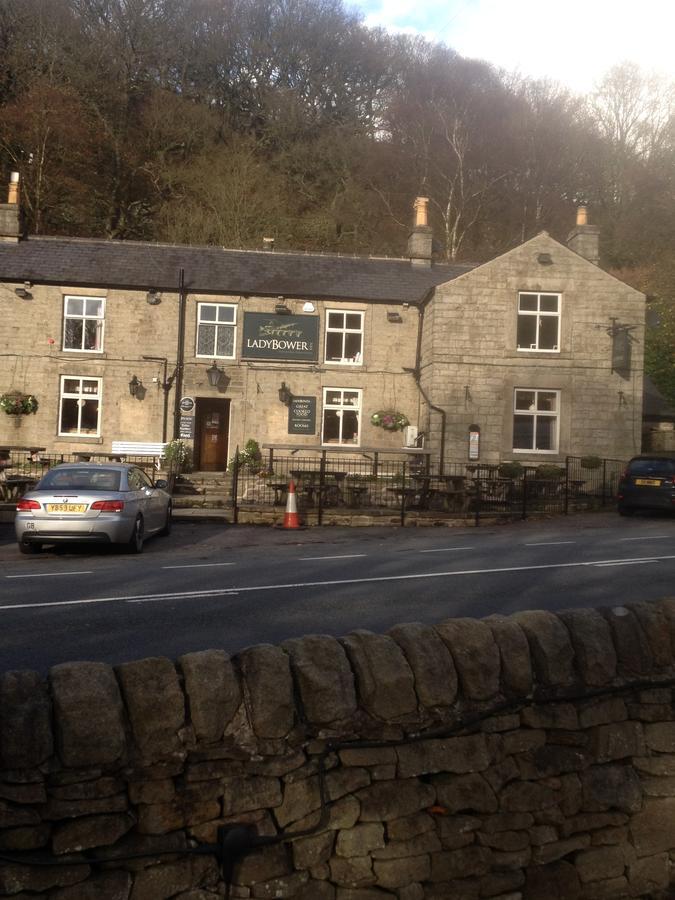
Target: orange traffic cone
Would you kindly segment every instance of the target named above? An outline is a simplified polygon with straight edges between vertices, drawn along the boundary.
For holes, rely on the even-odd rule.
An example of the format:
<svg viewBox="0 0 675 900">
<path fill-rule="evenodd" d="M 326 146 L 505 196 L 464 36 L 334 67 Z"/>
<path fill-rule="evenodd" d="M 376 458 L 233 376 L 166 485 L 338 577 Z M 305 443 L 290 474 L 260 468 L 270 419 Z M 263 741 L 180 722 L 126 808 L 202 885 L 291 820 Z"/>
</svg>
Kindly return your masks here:
<svg viewBox="0 0 675 900">
<path fill-rule="evenodd" d="M 283 524 L 283 529 L 298 529 L 300 526 L 294 480 L 292 478 L 288 487 L 287 500 Z"/>
</svg>

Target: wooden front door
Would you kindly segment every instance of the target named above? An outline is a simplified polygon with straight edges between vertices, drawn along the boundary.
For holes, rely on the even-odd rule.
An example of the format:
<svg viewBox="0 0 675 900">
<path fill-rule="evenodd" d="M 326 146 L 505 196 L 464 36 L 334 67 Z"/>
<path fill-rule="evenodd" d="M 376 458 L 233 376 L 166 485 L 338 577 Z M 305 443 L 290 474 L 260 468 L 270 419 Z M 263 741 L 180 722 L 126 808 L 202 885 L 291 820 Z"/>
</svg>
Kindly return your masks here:
<svg viewBox="0 0 675 900">
<path fill-rule="evenodd" d="M 196 461 L 198 470 L 205 471 L 225 471 L 227 467 L 229 420 L 229 400 L 205 398 L 197 398 L 196 403 Z"/>
</svg>

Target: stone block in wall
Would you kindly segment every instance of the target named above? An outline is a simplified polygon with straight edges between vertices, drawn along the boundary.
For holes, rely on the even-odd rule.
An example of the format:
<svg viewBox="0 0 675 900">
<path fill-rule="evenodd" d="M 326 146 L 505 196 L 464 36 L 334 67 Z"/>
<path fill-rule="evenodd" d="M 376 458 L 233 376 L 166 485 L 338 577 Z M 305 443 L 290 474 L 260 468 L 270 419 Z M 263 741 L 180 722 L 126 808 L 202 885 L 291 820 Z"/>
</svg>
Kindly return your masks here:
<svg viewBox="0 0 675 900">
<path fill-rule="evenodd" d="M 331 880 L 338 885 L 355 888 L 375 884 L 376 878 L 373 868 L 372 861 L 369 856 L 361 856 L 348 858 L 332 857 L 329 863 Z"/>
<path fill-rule="evenodd" d="M 378 782 L 357 792 L 356 798 L 360 804 L 360 818 L 362 822 L 386 821 L 403 817 L 418 812 L 431 806 L 436 801 L 436 791 L 432 785 L 413 779 Z"/>
<path fill-rule="evenodd" d="M 267 898 L 275 898 L 275 900 L 283 900 L 283 898 L 296 898 L 300 889 L 309 881 L 309 875 L 305 872 L 293 872 L 293 873 L 253 885 L 252 892 L 252 896 L 258 900 L 267 900 Z"/>
<path fill-rule="evenodd" d="M 332 854 L 335 842 L 335 832 L 329 830 L 295 840 L 291 844 L 295 869 L 308 870 L 328 861 Z"/>
<path fill-rule="evenodd" d="M 52 889 L 82 883 L 89 875 L 92 869 L 87 865 L 57 866 L 47 866 L 41 867 L 13 864 L 3 864 L 0 868 L 0 894 L 14 895 L 22 891 L 42 893 Z"/>
<path fill-rule="evenodd" d="M 345 769 L 340 768 L 328 771 L 325 776 L 325 784 L 327 797 L 330 801 L 334 801 L 346 795 L 350 795 L 371 783 L 370 773 L 366 768 L 350 767 Z"/>
<path fill-rule="evenodd" d="M 447 809 L 450 814 L 454 814 L 458 812 L 493 813 L 498 810 L 498 801 L 494 791 L 485 779 L 479 773 L 455 776 L 449 775 L 443 775 L 435 776 L 432 781 L 437 793 L 437 803 Z"/>
<path fill-rule="evenodd" d="M 402 649 L 414 675 L 416 692 L 421 704 L 428 708 L 451 706 L 457 697 L 458 680 L 454 662 L 445 644 L 433 627 L 418 622 L 394 626 L 388 633 Z"/>
<path fill-rule="evenodd" d="M 435 822 L 433 816 L 425 812 L 419 812 L 399 819 L 392 820 L 387 823 L 387 836 L 389 840 L 396 841 L 404 841 L 426 832 L 434 830 L 435 826 Z"/>
<path fill-rule="evenodd" d="M 296 681 L 305 718 L 312 724 L 321 725 L 348 720 L 355 714 L 357 707 L 354 677 L 344 649 L 335 638 L 323 635 L 311 635 L 283 642 L 282 647 L 290 656 L 292 671 Z"/>
<path fill-rule="evenodd" d="M 40 824 L 41 818 L 37 810 L 33 808 L 24 808 L 21 806 L 0 801 L 0 828 L 14 828 L 22 826 L 36 826 Z"/>
<path fill-rule="evenodd" d="M 619 674 L 627 676 L 642 675 L 650 673 L 653 669 L 654 664 L 652 652 L 645 634 L 636 615 L 626 607 L 615 607 L 610 609 L 603 609 L 602 613 L 610 626 L 617 655 Z"/>
<path fill-rule="evenodd" d="M 40 781 L 26 784 L 17 784 L 0 782 L 0 800 L 6 800 L 11 802 L 30 805 L 30 804 L 46 802 L 47 796 L 46 788 L 44 783 Z"/>
<path fill-rule="evenodd" d="M 320 809 L 321 801 L 318 776 L 314 775 L 308 778 L 285 783 L 283 787 L 283 798 L 280 804 L 276 803 L 275 816 L 281 828 L 285 828 L 291 823 L 302 819 L 312 812 Z"/>
<path fill-rule="evenodd" d="M 570 772 L 578 772 L 590 765 L 592 758 L 589 752 L 581 748 L 547 744 L 518 757 L 517 761 L 520 777 L 525 780 L 543 778 Z"/>
<path fill-rule="evenodd" d="M 428 879 L 433 882 L 443 882 L 471 876 L 479 876 L 487 874 L 490 870 L 493 859 L 492 851 L 488 848 L 475 845 L 452 851 L 431 854 L 431 873 Z"/>
<path fill-rule="evenodd" d="M 262 776 L 247 777 L 237 777 L 223 780 L 221 790 L 216 792 L 216 796 L 222 792 L 222 810 L 224 816 L 232 816 L 246 811 L 266 809 L 279 807 L 282 801 L 282 792 L 280 779 Z M 305 784 L 306 780 L 300 783 Z"/>
<path fill-rule="evenodd" d="M 492 631 L 488 625 L 476 619 L 464 618 L 444 621 L 434 627 L 451 652 L 458 674 L 463 696 L 470 700 L 487 700 L 496 696 L 500 689 L 500 674 L 501 668 L 499 648 L 495 642 Z"/>
<path fill-rule="evenodd" d="M 569 633 L 561 620 L 555 614 L 545 611 L 527 611 L 517 613 L 512 617 L 522 628 L 527 637 L 536 678 L 538 684 L 548 687 L 564 687 L 572 684 L 575 678 L 574 661 L 574 652 Z"/>
<path fill-rule="evenodd" d="M 49 895 L 50 900 L 129 900 L 132 884 L 131 875 L 127 872 L 118 870 L 94 875 L 84 883 L 77 884 L 72 886 L 58 889 Z"/>
<path fill-rule="evenodd" d="M 337 835 L 337 840 L 335 848 L 335 855 L 343 857 L 362 856 L 369 854 L 372 850 L 385 847 L 384 828 L 382 824 L 373 822 L 358 824 L 353 828 L 340 830 Z"/>
<path fill-rule="evenodd" d="M 579 726 L 577 709 L 573 704 L 567 703 L 536 704 L 525 708 L 521 714 L 523 724 L 536 729 L 542 728 L 551 730 L 556 729 L 572 731 L 577 730 Z"/>
<path fill-rule="evenodd" d="M 645 602 L 628 604 L 628 608 L 636 617 L 641 627 L 651 651 L 655 668 L 665 668 L 673 665 L 673 651 L 670 638 L 669 621 L 665 610 L 659 603 Z"/>
<path fill-rule="evenodd" d="M 135 817 L 127 813 L 97 816 L 87 816 L 58 826 L 54 829 L 52 843 L 53 853 L 58 854 L 71 853 L 115 843 L 135 825 Z"/>
<path fill-rule="evenodd" d="M 348 766 L 363 766 L 372 767 L 380 765 L 397 765 L 397 759 L 395 747 L 377 747 L 375 748 L 344 748 L 339 751 L 339 756 L 343 765 Z"/>
<path fill-rule="evenodd" d="M 564 610 L 557 614 L 569 631 L 576 659 L 576 665 L 585 684 L 593 686 L 605 685 L 616 676 L 617 658 L 608 623 L 599 612 L 593 609 Z"/>
<path fill-rule="evenodd" d="M 41 809 L 41 814 L 44 819 L 49 821 L 67 818 L 75 818 L 81 816 L 122 812 L 126 812 L 128 808 L 128 799 L 126 793 L 121 793 L 101 798 L 72 800 L 67 800 L 49 797 L 48 801 Z"/>
<path fill-rule="evenodd" d="M 502 689 L 507 696 L 523 697 L 528 695 L 532 688 L 532 665 L 530 657 L 529 645 L 525 634 L 519 624 L 510 617 L 498 615 L 487 617 L 484 621 L 492 630 L 493 637 L 499 649 L 501 664 L 501 675 Z"/>
<path fill-rule="evenodd" d="M 543 809 L 556 804 L 558 798 L 555 791 L 545 784 L 531 781 L 522 781 L 509 784 L 502 791 L 499 798 L 500 808 L 506 812 L 525 812 Z"/>
<path fill-rule="evenodd" d="M 556 898 L 556 900 L 579 900 L 582 895 L 582 887 L 577 871 L 573 865 L 563 860 L 546 866 L 534 866 L 526 870 L 526 881 L 523 891 L 523 900 L 544 900 L 544 898 Z"/>
<path fill-rule="evenodd" d="M 645 741 L 649 749 L 662 753 L 675 753 L 675 722 L 663 722 L 659 723 L 651 723 L 644 726 Z"/>
<path fill-rule="evenodd" d="M 135 874 L 132 889 L 129 900 L 148 900 L 148 898 L 159 898 L 170 897 L 181 891 L 186 891 L 191 887 L 192 873 L 192 861 L 190 857 L 182 857 L 182 858 L 165 862 L 160 865 L 153 865 L 140 871 Z"/>
<path fill-rule="evenodd" d="M 632 761 L 633 765 L 639 772 L 654 776 L 675 776 L 675 755 L 671 754 L 660 754 L 651 757 L 635 758 Z"/>
<path fill-rule="evenodd" d="M 45 847 L 49 841 L 51 836 L 51 828 L 49 824 L 45 823 L 41 823 L 30 826 L 26 826 L 14 828 L 4 828 L 0 833 L 0 850 L 11 851 L 32 850 Z"/>
<path fill-rule="evenodd" d="M 583 801 L 583 812 L 602 812 L 614 809 L 629 813 L 636 813 L 642 808 L 642 792 L 639 779 L 632 767 L 621 765 L 608 764 L 592 766 L 580 775 Z"/>
<path fill-rule="evenodd" d="M 169 779 L 158 779 L 160 780 L 145 782 L 130 782 L 128 786 L 129 798 L 132 803 L 137 804 L 148 804 L 172 801 L 175 796 L 176 792 L 173 780 Z"/>
<path fill-rule="evenodd" d="M 65 766 L 86 766 L 109 765 L 119 761 L 125 753 L 126 749 L 122 700 L 112 667 L 98 662 L 62 663 L 50 669 L 50 681 L 53 699 L 59 754 Z"/>
<path fill-rule="evenodd" d="M 619 697 L 612 697 L 608 698 L 596 698 L 579 705 L 579 724 L 581 728 L 585 728 L 605 724 L 624 721 L 628 718 L 628 714 L 625 701 Z"/>
<path fill-rule="evenodd" d="M 648 798 L 644 804 L 644 808 L 631 818 L 629 825 L 632 842 L 639 857 L 643 857 L 675 849 L 675 830 L 673 826 L 675 819 L 675 798 L 666 798 L 656 799 Z"/>
<path fill-rule="evenodd" d="M 296 895 L 295 900 L 336 900 L 336 888 L 327 881 L 322 881 L 314 879 L 310 879 L 307 883 L 300 888 Z"/>
<path fill-rule="evenodd" d="M 380 860 L 375 860 L 373 866 L 377 885 L 384 888 L 395 889 L 404 887 L 417 882 L 426 881 L 429 877 L 431 869 L 430 858 L 426 855 L 403 858 L 402 859 Z"/>
<path fill-rule="evenodd" d="M 221 738 L 226 727 L 233 717 L 241 702 L 241 690 L 234 667 L 227 653 L 222 650 L 213 649 L 187 654 L 180 657 L 178 663 L 183 674 L 186 694 L 189 706 L 189 717 L 198 740 L 213 742 Z"/>
<path fill-rule="evenodd" d="M 417 711 L 417 698 L 414 688 L 414 675 L 402 651 L 392 638 L 362 630 L 358 630 L 346 636 L 342 641 L 356 676 L 357 691 L 360 703 L 370 715 L 383 721 L 394 722 L 411 717 Z"/>
<path fill-rule="evenodd" d="M 451 850 L 462 848 L 476 842 L 476 830 L 481 827 L 481 818 L 463 815 L 454 815 L 439 818 L 437 828 L 442 847 Z"/>
<path fill-rule="evenodd" d="M 258 738 L 269 739 L 285 737 L 293 727 L 295 716 L 295 708 L 293 698 L 293 689 L 289 658 L 280 648 L 267 644 L 260 644 L 245 650 L 236 657 L 244 679 L 244 694 L 252 727 Z"/>
<path fill-rule="evenodd" d="M 668 889 L 670 880 L 670 860 L 667 853 L 661 853 L 632 861 L 628 868 L 628 882 L 633 896 L 652 896 Z"/>
<path fill-rule="evenodd" d="M 402 779 L 430 773 L 445 772 L 460 774 L 482 771 L 488 768 L 490 761 L 485 737 L 482 733 L 474 735 L 416 741 L 401 745 L 396 750 L 398 758 L 398 774 Z"/>
<path fill-rule="evenodd" d="M 561 833 L 566 836 L 579 832 L 592 832 L 609 827 L 617 827 L 625 825 L 630 818 L 624 813 L 616 812 L 603 812 L 601 813 L 583 813 L 566 819 L 561 828 Z"/>
<path fill-rule="evenodd" d="M 606 762 L 636 756 L 640 757 L 645 755 L 645 742 L 642 725 L 638 722 L 626 721 L 597 726 L 591 730 L 591 750 L 596 762 Z"/>
<path fill-rule="evenodd" d="M 141 805 L 138 809 L 138 818 L 137 831 L 144 835 L 161 835 L 189 826 L 197 825 L 217 819 L 220 814 L 220 804 L 217 800 L 207 801 L 182 801 L 178 798 L 170 802 L 147 805 Z"/>
<path fill-rule="evenodd" d="M 581 881 L 585 883 L 615 878 L 623 875 L 627 860 L 627 848 L 618 846 L 586 849 L 576 855 L 575 860 L 575 865 Z"/>
<path fill-rule="evenodd" d="M 431 852 L 438 852 L 443 848 L 438 835 L 434 832 L 426 832 L 406 840 L 400 841 L 389 840 L 385 846 L 372 851 L 373 859 L 397 859 L 416 856 Z"/>
<path fill-rule="evenodd" d="M 513 871 L 511 872 L 496 872 L 485 875 L 480 880 L 480 896 L 488 898 L 496 898 L 496 900 L 521 900 L 522 896 L 518 891 L 523 885 L 525 881 L 525 877 L 523 871 Z"/>
<path fill-rule="evenodd" d="M 149 761 L 160 760 L 182 752 L 182 748 L 179 732 L 185 726 L 185 702 L 175 667 L 171 661 L 161 656 L 122 664 L 116 668 L 131 726 L 133 737 L 143 758 Z"/>
<path fill-rule="evenodd" d="M 50 757 L 53 751 L 53 739 L 51 727 L 51 706 L 46 685 L 34 671 L 8 671 L 0 675 L 0 765 L 6 769 L 23 769 L 37 766 Z"/>
</svg>

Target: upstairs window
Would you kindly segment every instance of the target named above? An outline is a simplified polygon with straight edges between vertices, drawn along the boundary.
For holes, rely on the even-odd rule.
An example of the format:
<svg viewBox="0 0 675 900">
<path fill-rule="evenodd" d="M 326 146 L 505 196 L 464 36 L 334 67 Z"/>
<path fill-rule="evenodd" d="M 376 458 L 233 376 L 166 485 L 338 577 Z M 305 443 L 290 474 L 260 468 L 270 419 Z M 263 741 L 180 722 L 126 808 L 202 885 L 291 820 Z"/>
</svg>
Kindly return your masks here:
<svg viewBox="0 0 675 900">
<path fill-rule="evenodd" d="M 94 352 L 101 352 L 103 348 L 105 302 L 104 298 L 65 296 L 64 301 L 64 328 L 63 351 Z"/>
<path fill-rule="evenodd" d="M 359 445 L 359 432 L 361 405 L 361 390 L 325 388 L 323 397 L 322 444 Z"/>
<path fill-rule="evenodd" d="M 559 352 L 560 342 L 560 306 L 561 298 L 559 294 L 541 293 L 520 293 L 518 301 L 517 350 L 524 351 Z"/>
<path fill-rule="evenodd" d="M 100 427 L 101 378 L 66 376 L 61 376 L 59 431 L 60 435 L 98 436 Z"/>
<path fill-rule="evenodd" d="M 513 451 L 547 452 L 554 453 L 558 451 L 559 412 L 559 391 L 532 389 L 515 389 L 514 394 Z"/>
<path fill-rule="evenodd" d="M 349 365 L 358 365 L 362 364 L 363 340 L 363 312 L 327 310 L 325 352 L 325 362 Z"/>
<path fill-rule="evenodd" d="M 216 303 L 198 303 L 197 339 L 196 356 L 210 358 L 233 359 L 235 355 L 236 329 L 236 305 Z"/>
</svg>

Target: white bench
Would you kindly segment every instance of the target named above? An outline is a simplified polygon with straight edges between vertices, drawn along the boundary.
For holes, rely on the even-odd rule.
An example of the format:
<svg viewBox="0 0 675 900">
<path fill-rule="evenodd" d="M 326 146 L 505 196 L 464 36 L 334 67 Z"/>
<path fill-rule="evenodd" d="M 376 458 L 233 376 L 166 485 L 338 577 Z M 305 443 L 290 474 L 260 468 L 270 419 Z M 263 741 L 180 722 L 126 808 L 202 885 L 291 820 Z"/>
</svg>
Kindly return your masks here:
<svg viewBox="0 0 675 900">
<path fill-rule="evenodd" d="M 146 456 L 155 458 L 155 467 L 159 469 L 159 461 L 163 456 L 166 443 L 162 442 L 144 442 L 122 441 L 113 441 L 112 446 L 111 455 L 128 456 Z"/>
</svg>

